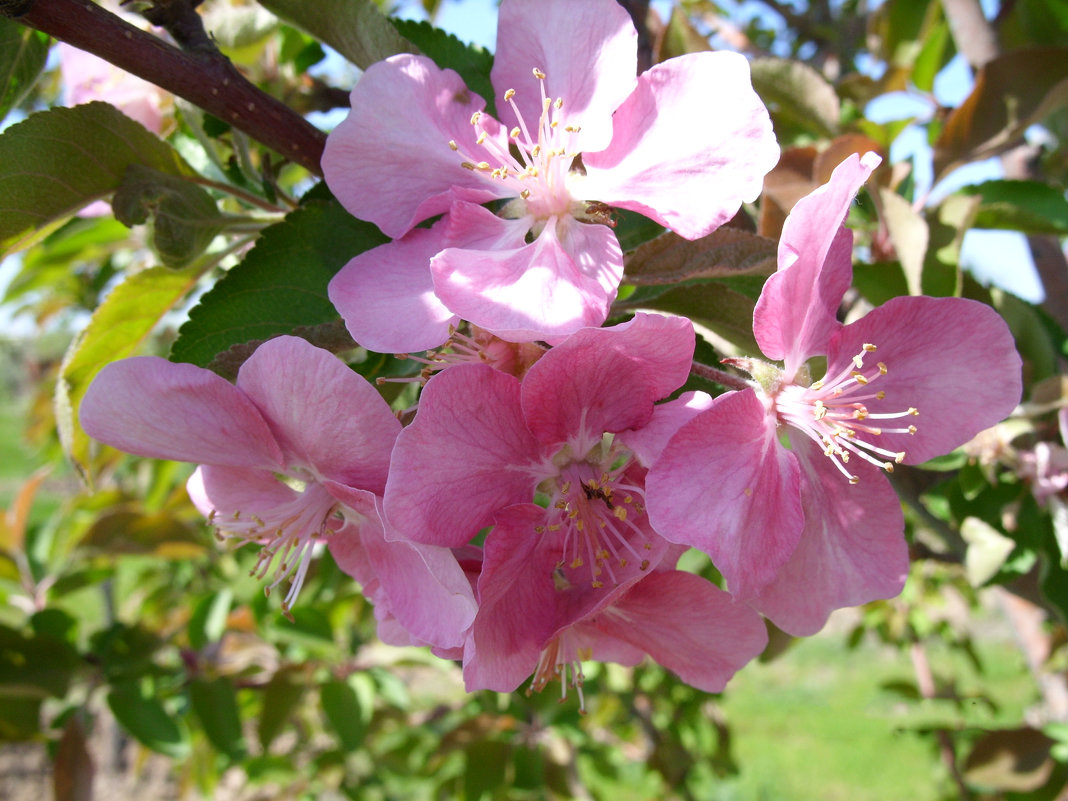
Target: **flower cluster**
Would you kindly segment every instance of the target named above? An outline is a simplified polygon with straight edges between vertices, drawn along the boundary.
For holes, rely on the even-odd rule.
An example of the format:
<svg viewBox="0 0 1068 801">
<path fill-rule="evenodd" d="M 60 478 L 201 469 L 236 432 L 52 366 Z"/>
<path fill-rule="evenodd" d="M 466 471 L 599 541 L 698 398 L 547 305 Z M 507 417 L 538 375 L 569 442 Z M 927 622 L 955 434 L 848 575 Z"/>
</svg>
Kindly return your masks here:
<svg viewBox="0 0 1068 801">
<path fill-rule="evenodd" d="M 851 281 L 852 233 L 843 226 L 850 203 L 879 158 L 850 156 L 823 186 L 799 202 L 784 225 L 777 264 L 756 305 L 753 330 L 764 357 L 727 360 L 751 376 L 748 387 L 716 396 L 681 391 L 693 364 L 695 332 L 689 319 L 642 313 L 604 328 L 622 273 L 622 253 L 611 226 L 611 208 L 634 209 L 689 239 L 707 234 L 755 198 L 778 153 L 766 111 L 750 86 L 745 59 L 725 52 L 679 56 L 635 77 L 635 32 L 627 14 L 612 1 L 504 0 L 492 79 L 510 128 L 492 118 L 456 75 L 421 56 L 399 55 L 369 68 L 352 93 L 352 114 L 330 137 L 323 167 L 333 192 L 354 215 L 376 222 L 394 241 L 354 258 L 330 284 L 330 296 L 357 343 L 379 352 L 443 349 L 428 356 L 415 418 L 404 427 L 376 389 L 332 355 L 292 336 L 268 340 L 244 363 L 234 385 L 204 369 L 145 356 L 114 363 L 98 374 L 80 409 L 88 434 L 131 453 L 197 463 L 188 492 L 220 536 L 261 545 L 260 571 L 272 589 L 289 580 L 283 608 L 289 610 L 321 542 L 375 604 L 380 636 L 390 643 L 429 645 L 439 656 L 461 660 L 467 688 L 512 691 L 530 678 L 534 690 L 555 679 L 582 694 L 582 661 L 594 658 L 633 666 L 648 655 L 696 687 L 716 692 L 768 642 L 763 616 L 794 635 L 818 631 L 832 610 L 899 593 L 908 565 L 900 505 L 883 473 L 948 452 L 1009 413 L 1020 397 L 1019 360 L 1004 321 L 982 303 L 955 298 L 900 297 L 846 325 L 837 310 Z M 689 547 L 708 554 L 725 586 L 676 566 Z"/>
</svg>

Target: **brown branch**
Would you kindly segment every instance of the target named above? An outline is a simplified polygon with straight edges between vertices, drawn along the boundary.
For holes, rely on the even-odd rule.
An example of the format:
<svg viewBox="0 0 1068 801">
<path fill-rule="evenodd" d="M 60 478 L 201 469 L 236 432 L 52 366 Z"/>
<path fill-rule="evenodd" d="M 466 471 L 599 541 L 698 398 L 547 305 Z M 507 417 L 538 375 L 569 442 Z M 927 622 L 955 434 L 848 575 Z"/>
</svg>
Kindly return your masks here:
<svg viewBox="0 0 1068 801">
<path fill-rule="evenodd" d="M 321 177 L 320 161 L 326 136 L 284 104 L 254 86 L 213 46 L 194 46 L 188 51 L 181 50 L 133 26 L 89 0 L 0 0 L 0 14 L 95 55 L 189 101 Z M 191 40 L 197 35 L 190 31 Z"/>
</svg>

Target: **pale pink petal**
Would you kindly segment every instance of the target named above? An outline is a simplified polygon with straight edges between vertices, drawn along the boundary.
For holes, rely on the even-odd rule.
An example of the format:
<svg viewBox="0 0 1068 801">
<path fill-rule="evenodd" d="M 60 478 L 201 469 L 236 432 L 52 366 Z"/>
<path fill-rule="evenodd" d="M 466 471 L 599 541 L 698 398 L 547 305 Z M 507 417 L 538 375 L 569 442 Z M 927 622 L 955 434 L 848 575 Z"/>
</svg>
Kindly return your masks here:
<svg viewBox="0 0 1068 801">
<path fill-rule="evenodd" d="M 416 420 L 398 436 L 385 493 L 386 516 L 392 526 L 412 541 L 459 548 L 492 521 L 494 513 L 505 506 L 532 500 L 534 486 L 528 467 L 542 458 L 537 442 L 527 429 L 520 411 L 519 380 L 485 365 L 462 364 L 443 371 L 432 377 L 423 390 Z"/>
<path fill-rule="evenodd" d="M 92 382 L 80 406 L 80 420 L 85 431 L 93 438 L 130 453 L 153 458 L 241 467 L 276 467 L 282 464 L 282 452 L 256 406 L 238 389 L 211 371 L 189 364 L 172 363 L 157 357 L 135 357 L 112 363 L 104 367 Z"/>
<path fill-rule="evenodd" d="M 240 368 L 237 385 L 259 408 L 286 455 L 286 463 L 312 468 L 318 476 L 377 493 L 383 492 L 393 443 L 400 430 L 400 424 L 383 398 L 366 380 L 330 353 L 296 337 L 282 336 L 265 342 Z"/>
<path fill-rule="evenodd" d="M 613 327 L 583 329 L 552 349 L 530 368 L 523 383 L 522 394 L 523 411 L 529 428 L 544 445 L 575 441 L 580 452 L 598 442 L 604 432 L 617 432 L 646 425 L 652 413 L 654 403 L 685 383 L 692 361 L 694 338 L 692 323 L 685 318 L 640 314 L 631 320 Z"/>
<path fill-rule="evenodd" d="M 795 456 L 779 444 L 775 421 L 752 389 L 718 396 L 711 407 L 680 428 L 649 471 L 645 490 L 650 521 L 654 529 L 669 541 L 696 547 L 708 554 L 727 581 L 731 593 L 745 601 L 774 579 L 796 546 L 804 522 L 799 495 L 799 470 Z"/>
<path fill-rule="evenodd" d="M 790 378 L 805 359 L 814 355 L 825 355 L 827 342 L 840 326 L 836 317 L 838 306 L 852 279 L 852 233 L 841 228 L 854 197 L 880 161 L 876 153 L 867 153 L 863 157 L 853 154 L 835 168 L 829 182 L 798 201 L 785 222 L 778 251 L 778 271 L 766 282 L 754 311 L 754 334 L 762 352 L 770 359 L 786 361 L 786 378 Z"/>
<path fill-rule="evenodd" d="M 165 93 L 155 85 L 125 71 L 94 55 L 60 41 L 57 46 L 61 76 L 66 90 L 66 104 L 72 106 L 98 100 L 110 103 L 154 133 L 159 134 L 162 128 L 162 106 Z"/>
<path fill-rule="evenodd" d="M 607 146 L 612 134 L 612 115 L 634 87 L 637 64 L 637 35 L 629 15 L 613 0 L 510 0 L 500 6 L 497 46 L 491 77 L 497 96 L 498 116 L 510 127 L 514 124 L 511 110 L 506 110 L 503 95 L 509 88 L 516 91 L 515 101 L 532 135 L 536 137 L 536 128 L 541 112 L 541 87 L 532 72 L 536 68 L 545 73 L 545 92 L 548 97 L 563 99 L 561 127 L 568 125 L 581 128 L 581 132 L 572 140 L 572 151 L 599 150 Z"/>
<path fill-rule="evenodd" d="M 571 218 L 551 218 L 535 241 L 507 248 L 505 241 L 519 243 L 520 222 L 496 218 L 489 211 L 472 206 L 460 212 L 455 205 L 449 217 L 464 212 L 484 228 L 493 227 L 500 232 L 501 249 L 447 248 L 430 262 L 437 295 L 451 311 L 508 341 L 526 341 L 565 336 L 581 328 L 603 324 L 615 295 L 623 270 L 622 253 L 614 233 L 604 225 L 579 223 Z"/>
<path fill-rule="evenodd" d="M 903 533 L 904 523 L 899 500 L 884 475 L 866 463 L 850 461 L 850 470 L 859 477 L 858 483 L 850 485 L 815 443 L 801 435 L 790 437 L 801 466 L 801 493 L 806 523 L 799 544 L 779 574 L 750 603 L 783 630 L 796 636 L 808 636 L 820 630 L 833 610 L 896 596 L 902 589 L 909 569 L 908 552 Z"/>
<path fill-rule="evenodd" d="M 904 412 L 914 406 L 919 415 L 888 419 L 867 419 L 868 423 L 883 428 L 881 436 L 866 436 L 867 441 L 893 452 L 905 451 L 905 463 L 918 463 L 953 450 L 980 431 L 1006 418 L 1021 398 L 1021 362 L 1008 327 L 998 313 L 981 302 L 957 298 L 897 297 L 842 329 L 828 347 L 828 372 L 844 369 L 865 343 L 874 344 L 878 350 L 865 354 L 864 366 L 884 362 L 887 372 L 863 388 L 870 392 L 885 391 L 885 399 L 864 400 L 870 414 Z M 917 434 L 893 433 L 890 429 L 907 427 L 915 424 Z"/>
<path fill-rule="evenodd" d="M 587 174 L 582 196 L 642 213 L 689 239 L 705 235 L 734 216 L 743 201 L 752 201 L 760 194 L 764 176 L 775 164 L 780 156 L 766 108 L 752 89 L 746 58 L 732 52 L 686 54 L 657 65 L 640 76 L 636 88 L 614 115 L 614 135 L 607 150 L 582 155 Z"/>
<path fill-rule="evenodd" d="M 356 342 L 367 349 L 382 353 L 401 353 L 421 351 L 441 345 L 450 336 L 450 327 L 458 324 L 460 317 L 448 310 L 435 295 L 429 260 L 445 247 L 447 220 L 443 219 L 429 229 L 415 228 L 402 238 L 367 251 L 350 260 L 328 284 L 329 298 L 345 321 L 346 327 Z"/>
<path fill-rule="evenodd" d="M 734 602 L 730 595 L 699 576 L 679 571 L 653 572 L 630 587 L 626 593 L 586 624 L 603 634 L 623 641 L 643 650 L 658 663 L 674 672 L 686 683 L 708 692 L 720 692 L 737 670 L 762 652 L 767 643 L 766 629 L 760 617 L 745 605 Z M 594 658 L 600 658 L 599 647 L 594 644 Z"/>
<path fill-rule="evenodd" d="M 451 551 L 433 546 L 419 545 L 403 540 L 386 541 L 379 515 L 373 514 L 360 523 L 356 537 L 346 535 L 351 525 L 331 535 L 328 540 L 331 552 L 340 568 L 365 584 L 369 573 L 379 582 L 388 610 L 411 636 L 420 643 L 446 648 L 462 645 L 466 632 L 474 618 L 476 607 L 472 588 Z"/>
<path fill-rule="evenodd" d="M 1068 407 L 1063 407 L 1058 413 L 1058 426 L 1062 442 L 1068 445 Z"/>
<path fill-rule="evenodd" d="M 634 455 L 642 465 L 649 466 L 655 462 L 672 436 L 686 423 L 692 419 L 700 412 L 712 406 L 713 397 L 704 392 L 683 392 L 677 399 L 656 405 L 652 418 L 641 428 L 620 433 L 617 437 Z"/>
<path fill-rule="evenodd" d="M 446 211 L 451 203 L 453 187 L 464 187 L 474 194 L 469 198 L 481 202 L 508 195 L 473 171 L 460 166 L 464 159 L 448 145 L 451 140 L 464 146 L 476 137 L 470 121 L 473 113 L 484 108 L 484 101 L 466 88 L 461 78 L 452 70 L 442 70 L 426 57 L 400 54 L 370 66 L 351 92 L 351 114 L 328 136 L 322 162 L 326 183 L 345 208 L 358 218 L 373 222 L 392 238 L 399 238 L 421 221 Z M 494 136 L 504 135 L 492 124 Z"/>
<path fill-rule="evenodd" d="M 202 465 L 196 469 L 187 481 L 186 488 L 191 500 L 196 508 L 206 517 L 216 514 L 226 517 L 259 515 L 265 510 L 282 507 L 297 500 L 300 493 L 277 479 L 272 471 L 207 465 Z"/>
</svg>

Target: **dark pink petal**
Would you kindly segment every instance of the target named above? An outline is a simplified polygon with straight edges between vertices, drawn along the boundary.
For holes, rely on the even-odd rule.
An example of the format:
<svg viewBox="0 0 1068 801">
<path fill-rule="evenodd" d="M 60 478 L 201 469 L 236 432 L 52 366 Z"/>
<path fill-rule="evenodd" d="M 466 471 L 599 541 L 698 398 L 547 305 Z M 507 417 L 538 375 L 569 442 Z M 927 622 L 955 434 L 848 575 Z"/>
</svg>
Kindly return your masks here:
<svg viewBox="0 0 1068 801">
<path fill-rule="evenodd" d="M 536 479 L 529 468 L 542 458 L 538 444 L 526 427 L 520 411 L 519 380 L 485 365 L 463 364 L 444 370 L 430 379 L 423 391 L 416 420 L 398 436 L 385 493 L 386 516 L 393 527 L 412 541 L 459 548 L 493 520 L 493 515 L 503 507 L 532 500 Z"/>
<path fill-rule="evenodd" d="M 444 218 L 429 229 L 416 228 L 402 238 L 367 251 L 350 260 L 328 284 L 329 298 L 344 319 L 347 329 L 357 343 L 370 350 L 385 353 L 402 353 L 420 351 L 436 347 L 448 339 L 451 326 L 458 324 L 460 318 L 448 310 L 435 295 L 429 260 L 446 246 L 445 235 L 448 222 Z"/>
<path fill-rule="evenodd" d="M 778 251 L 778 271 L 766 282 L 754 312 L 754 334 L 763 353 L 769 358 L 786 361 L 786 378 L 790 379 L 803 361 L 812 355 L 825 355 L 827 342 L 840 326 L 836 318 L 837 309 L 852 280 L 852 233 L 841 228 L 853 199 L 870 174 L 881 161 L 875 153 L 868 153 L 863 157 L 853 154 L 836 167 L 829 182 L 798 201 L 785 222 Z"/>
<path fill-rule="evenodd" d="M 502 511 L 493 530 L 487 538 L 484 563 L 478 585 L 479 609 L 473 625 L 471 640 L 464 659 L 464 680 L 468 690 L 491 689 L 503 692 L 512 692 L 533 672 L 542 649 L 556 628 L 557 596 L 553 578 L 553 561 L 557 556 L 545 552 L 541 537 L 535 534 L 534 527 L 545 522 L 545 510 L 533 504 L 521 504 Z"/>
<path fill-rule="evenodd" d="M 617 437 L 635 456 L 641 465 L 650 466 L 655 462 L 672 436 L 686 423 L 693 419 L 697 414 L 711 406 L 713 398 L 703 391 L 682 393 L 677 399 L 656 405 L 652 417 L 642 428 L 620 433 Z"/>
<path fill-rule="evenodd" d="M 920 414 L 893 419 L 864 421 L 883 428 L 883 435 L 864 438 L 892 452 L 905 451 L 905 463 L 918 463 L 953 450 L 980 431 L 1006 418 L 1021 398 L 1021 362 L 1008 327 L 998 313 L 981 302 L 958 298 L 896 297 L 843 329 L 828 347 L 828 372 L 844 368 L 865 342 L 876 345 L 877 350 L 864 356 L 865 367 L 883 362 L 888 372 L 865 387 L 869 392 L 886 391 L 885 399 L 864 401 L 870 414 L 902 412 L 914 406 Z M 912 423 L 918 429 L 915 435 L 892 433 L 888 429 L 906 427 Z"/>
<path fill-rule="evenodd" d="M 535 137 L 542 106 L 540 82 L 533 74 L 535 67 L 545 73 L 545 92 L 548 97 L 563 99 L 561 127 L 567 125 L 582 128 L 572 141 L 574 151 L 600 150 L 608 144 L 612 131 L 612 114 L 633 89 L 637 66 L 637 35 L 628 13 L 612 0 L 510 0 L 500 6 L 497 46 L 491 78 L 496 93 L 499 116 L 510 128 L 514 123 L 511 110 L 507 109 L 502 96 L 509 88 L 516 91 L 514 99 L 531 133 Z"/>
<path fill-rule="evenodd" d="M 692 361 L 694 336 L 692 324 L 686 318 L 640 314 L 631 320 L 613 327 L 583 329 L 552 349 L 530 368 L 523 384 L 522 395 L 523 411 L 530 429 L 544 445 L 576 440 L 590 446 L 600 441 L 602 433 L 643 427 L 652 414 L 654 402 L 661 399 L 685 382 Z"/>
<path fill-rule="evenodd" d="M 654 529 L 669 541 L 696 547 L 708 554 L 727 581 L 732 594 L 745 601 L 774 579 L 796 546 L 804 522 L 801 508 L 799 468 L 794 454 L 778 443 L 775 420 L 752 389 L 718 396 L 711 407 L 680 428 L 647 474 L 646 497 L 650 521 Z"/>
<path fill-rule="evenodd" d="M 637 87 L 617 111 L 613 119 L 614 135 L 608 148 L 598 153 L 583 152 L 583 163 L 587 172 L 583 196 L 644 214 L 689 239 L 703 236 L 733 217 L 743 201 L 752 201 L 761 193 L 763 177 L 776 163 L 780 154 L 766 108 L 752 89 L 747 60 L 738 54 L 721 52 L 689 54 L 660 63 L 639 76 Z"/>
<path fill-rule="evenodd" d="M 211 371 L 189 364 L 172 363 L 158 357 L 136 357 L 115 362 L 104 367 L 92 382 L 80 406 L 80 419 L 83 427 L 91 437 L 122 450 L 142 456 L 188 462 L 246 467 L 278 468 L 282 463 L 282 452 L 256 406 L 238 389 Z"/>
<path fill-rule="evenodd" d="M 285 452 L 287 463 L 313 469 L 317 477 L 329 478 L 340 483 L 377 493 L 384 490 L 390 455 L 400 425 L 389 406 L 373 386 L 332 354 L 296 337 L 283 336 L 264 342 L 240 369 L 236 385 L 257 405 Z"/>
<path fill-rule="evenodd" d="M 750 603 L 783 630 L 796 636 L 808 636 L 820 630 L 833 610 L 895 596 L 902 590 L 909 566 L 900 501 L 884 476 L 875 467 L 851 460 L 850 469 L 860 480 L 851 486 L 814 442 L 802 436 L 790 437 L 801 466 L 801 493 L 805 524 L 799 544 L 777 576 Z"/>
<path fill-rule="evenodd" d="M 530 223 L 497 218 L 485 209 L 468 204 L 449 212 L 456 225 L 462 213 L 464 227 L 480 229 L 494 246 L 477 248 L 471 245 L 445 249 L 430 262 L 437 296 L 453 312 L 508 341 L 527 341 L 565 336 L 581 328 L 603 324 L 614 299 L 623 269 L 622 253 L 614 233 L 605 225 L 580 223 L 570 218 L 551 218 L 533 243 L 523 243 Z"/>
<path fill-rule="evenodd" d="M 385 597 L 381 599 L 400 625 L 418 642 L 443 648 L 461 646 L 475 614 L 476 606 L 472 588 L 451 551 L 433 546 L 419 545 L 403 540 L 386 541 L 380 516 L 375 513 L 366 517 L 356 528 L 358 536 L 351 536 L 351 525 L 331 535 L 328 540 L 331 552 L 342 569 L 364 584 L 370 575 L 378 582 Z"/>
<path fill-rule="evenodd" d="M 658 663 L 674 672 L 686 683 L 708 692 L 721 692 L 737 670 L 762 652 L 767 643 L 766 629 L 760 617 L 748 607 L 733 600 L 730 595 L 699 576 L 679 571 L 653 572 L 630 587 L 626 593 L 590 621 L 587 626 L 598 630 L 604 636 L 619 639 L 647 653 Z M 594 658 L 600 658 L 598 643 L 593 648 Z"/>
<path fill-rule="evenodd" d="M 476 135 L 470 122 L 473 113 L 484 108 L 485 101 L 467 89 L 462 79 L 453 71 L 440 69 L 426 57 L 401 54 L 370 66 L 352 91 L 350 115 L 328 136 L 322 163 L 325 178 L 335 196 L 353 216 L 376 223 L 390 238 L 399 238 L 421 221 L 446 211 L 452 201 L 452 188 L 461 186 L 474 194 L 469 198 L 478 202 L 508 196 L 473 171 L 462 167 L 463 157 L 449 147 L 450 139 L 462 146 L 472 145 Z M 503 142 L 503 134 L 489 118 L 485 118 L 486 127 Z"/>
</svg>

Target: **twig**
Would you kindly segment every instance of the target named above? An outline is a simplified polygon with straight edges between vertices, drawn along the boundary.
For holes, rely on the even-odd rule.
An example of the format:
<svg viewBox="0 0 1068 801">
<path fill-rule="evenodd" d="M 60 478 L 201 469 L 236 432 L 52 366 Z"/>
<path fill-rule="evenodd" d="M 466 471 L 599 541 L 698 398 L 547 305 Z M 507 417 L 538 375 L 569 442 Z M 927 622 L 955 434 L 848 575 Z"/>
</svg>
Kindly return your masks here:
<svg viewBox="0 0 1068 801">
<path fill-rule="evenodd" d="M 743 390 L 749 388 L 749 384 L 745 379 L 722 370 L 694 361 L 691 366 L 691 374 L 701 377 L 730 389 Z"/>
<path fill-rule="evenodd" d="M 183 51 L 136 27 L 88 0 L 0 0 L 0 14 L 95 55 L 191 102 L 319 176 L 323 173 L 319 164 L 325 142 L 325 135 L 284 104 L 254 86 L 213 45 L 204 46 L 193 32 L 185 34 L 192 49 Z"/>
</svg>

